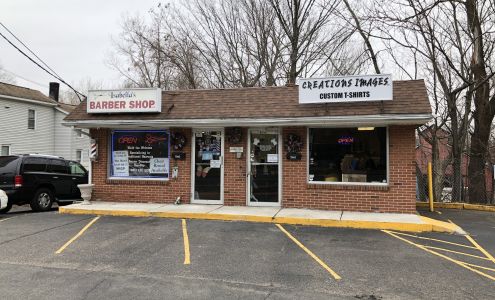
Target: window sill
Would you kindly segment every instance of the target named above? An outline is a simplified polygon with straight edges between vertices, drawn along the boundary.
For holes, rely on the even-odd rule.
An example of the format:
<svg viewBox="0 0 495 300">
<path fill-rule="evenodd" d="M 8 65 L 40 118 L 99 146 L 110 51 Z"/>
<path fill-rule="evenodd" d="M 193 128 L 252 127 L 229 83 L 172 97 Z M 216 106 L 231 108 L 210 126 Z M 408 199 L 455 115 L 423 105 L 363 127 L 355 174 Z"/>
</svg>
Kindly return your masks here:
<svg viewBox="0 0 495 300">
<path fill-rule="evenodd" d="M 111 177 L 106 179 L 106 184 L 125 185 L 165 185 L 169 184 L 169 179 L 159 179 L 137 178 L 132 179 L 126 178 L 121 178 Z"/>
<path fill-rule="evenodd" d="M 307 189 L 318 189 L 341 190 L 348 190 L 371 191 L 389 191 L 389 184 L 383 183 L 379 183 L 375 184 L 371 183 L 367 184 L 359 183 L 336 183 L 322 182 L 320 183 L 316 182 L 307 182 Z"/>
</svg>

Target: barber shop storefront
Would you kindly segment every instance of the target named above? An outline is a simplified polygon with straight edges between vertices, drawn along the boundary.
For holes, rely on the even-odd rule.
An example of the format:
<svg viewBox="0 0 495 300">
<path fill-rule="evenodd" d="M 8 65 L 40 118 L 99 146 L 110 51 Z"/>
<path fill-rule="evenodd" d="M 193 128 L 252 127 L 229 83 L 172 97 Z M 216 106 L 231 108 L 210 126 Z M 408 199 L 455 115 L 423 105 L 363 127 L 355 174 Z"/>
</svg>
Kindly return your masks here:
<svg viewBox="0 0 495 300">
<path fill-rule="evenodd" d="M 243 206 L 267 206 L 372 212 L 397 212 L 410 213 L 415 211 L 415 129 L 431 119 L 431 111 L 424 82 L 420 80 L 392 82 L 390 75 L 362 75 L 301 80 L 293 86 L 171 91 L 148 89 L 90 91 L 88 98 L 65 119 L 65 125 L 88 129 L 97 147 L 92 165 L 93 201 L 212 204 Z"/>
</svg>

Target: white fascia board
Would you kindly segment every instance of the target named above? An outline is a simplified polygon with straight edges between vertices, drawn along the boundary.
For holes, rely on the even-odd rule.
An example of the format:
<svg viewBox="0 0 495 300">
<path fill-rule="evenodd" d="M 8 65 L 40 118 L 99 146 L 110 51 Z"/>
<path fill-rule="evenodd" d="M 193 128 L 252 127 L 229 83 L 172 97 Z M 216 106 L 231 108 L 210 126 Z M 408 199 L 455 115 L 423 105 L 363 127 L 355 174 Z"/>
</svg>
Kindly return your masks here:
<svg viewBox="0 0 495 300">
<path fill-rule="evenodd" d="M 61 124 L 68 126 L 74 126 L 78 128 L 146 128 L 173 127 L 221 127 L 244 126 L 331 126 L 368 125 L 420 125 L 429 122 L 432 118 L 432 114 L 391 114 L 387 115 L 367 115 L 345 116 L 311 117 L 277 118 L 252 118 L 254 119 L 242 118 L 208 119 L 174 119 L 152 120 L 141 120 L 137 119 L 129 120 L 92 120 L 66 121 Z"/>
<path fill-rule="evenodd" d="M 36 100 L 29 99 L 16 97 L 4 95 L 0 95 L 0 98 L 4 98 L 4 99 L 20 101 L 36 104 L 47 106 L 55 107 L 59 105 L 58 104 L 45 102 Z"/>
</svg>

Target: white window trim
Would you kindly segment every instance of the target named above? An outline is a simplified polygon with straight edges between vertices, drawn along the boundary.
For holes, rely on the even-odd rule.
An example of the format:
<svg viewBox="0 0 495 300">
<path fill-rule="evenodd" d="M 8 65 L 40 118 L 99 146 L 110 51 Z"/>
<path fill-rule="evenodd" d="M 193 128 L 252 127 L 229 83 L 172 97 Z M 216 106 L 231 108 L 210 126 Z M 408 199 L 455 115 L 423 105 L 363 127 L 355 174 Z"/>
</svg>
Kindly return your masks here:
<svg viewBox="0 0 495 300">
<path fill-rule="evenodd" d="M 1 147 L 8 147 L 8 151 L 7 155 L 11 155 L 11 145 L 9 144 L 2 144 L 4 145 L 0 145 L 0 149 L 1 151 Z"/>
<path fill-rule="evenodd" d="M 82 163 L 83 159 L 83 150 L 81 149 L 76 149 L 76 155 L 75 159 L 78 163 Z M 78 151 L 80 154 L 80 158 L 78 161 Z"/>
<path fill-rule="evenodd" d="M 28 111 L 28 128 L 26 129 L 31 130 L 36 130 L 37 126 L 37 111 L 34 109 L 29 108 Z M 30 110 L 34 111 L 34 128 L 29 128 L 29 111 L 32 111 Z"/>
<path fill-rule="evenodd" d="M 308 184 L 321 185 L 347 186 L 371 186 L 388 187 L 390 184 L 390 160 L 389 153 L 390 155 L 389 136 L 389 126 L 377 126 L 375 125 L 371 127 L 386 127 L 386 156 L 387 160 L 386 165 L 386 183 L 378 182 L 338 182 L 316 181 L 309 181 L 309 162 L 310 158 L 309 147 L 309 133 L 310 129 L 315 128 L 327 128 L 331 129 L 348 128 L 356 128 L 356 126 L 317 126 L 307 127 L 306 132 L 306 170 L 307 182 Z"/>
<path fill-rule="evenodd" d="M 168 178 L 138 177 L 131 177 L 133 176 L 125 177 L 121 177 L 111 176 L 112 172 L 111 168 L 112 164 L 111 157 L 112 159 L 112 135 L 114 131 L 122 131 L 131 130 L 129 131 L 135 130 L 146 131 L 147 129 L 109 129 L 109 133 L 107 139 L 107 146 L 108 144 L 107 151 L 107 180 L 122 181 L 153 181 L 166 182 L 170 181 L 171 172 L 170 171 L 170 158 L 169 161 L 169 174 Z M 168 131 L 170 140 L 171 132 L 169 128 L 158 128 L 160 129 L 148 129 L 150 130 L 159 130 Z M 171 159 L 170 145 L 169 141 L 169 156 Z"/>
</svg>

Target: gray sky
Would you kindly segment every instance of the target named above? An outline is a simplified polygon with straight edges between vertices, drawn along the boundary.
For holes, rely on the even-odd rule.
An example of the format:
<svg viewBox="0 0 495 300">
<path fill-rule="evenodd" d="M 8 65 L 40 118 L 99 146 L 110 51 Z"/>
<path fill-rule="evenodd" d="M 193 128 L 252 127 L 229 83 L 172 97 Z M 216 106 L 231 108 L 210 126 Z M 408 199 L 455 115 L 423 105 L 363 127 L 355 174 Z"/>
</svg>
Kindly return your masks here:
<svg viewBox="0 0 495 300">
<path fill-rule="evenodd" d="M 117 37 L 120 32 L 120 21 L 124 13 L 146 15 L 149 9 L 157 4 L 159 0 L 37 0 L 1 0 L 0 5 L 0 21 L 7 27 L 65 80 L 76 85 L 83 79 L 89 78 L 95 81 L 102 81 L 104 85 L 114 86 L 119 82 L 117 73 L 106 66 L 104 62 L 106 56 L 111 49 L 111 36 Z M 6 71 L 25 78 L 31 81 L 16 77 L 16 84 L 48 93 L 48 82 L 56 80 L 35 65 L 0 37 L 0 63 Z M 1 32 L 14 42 L 14 39 L 1 27 Z"/>
</svg>

